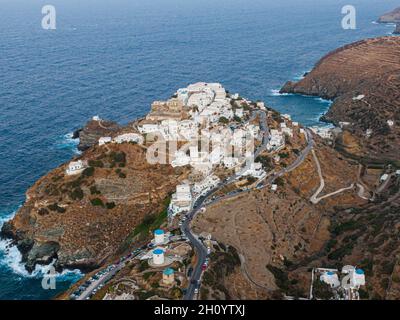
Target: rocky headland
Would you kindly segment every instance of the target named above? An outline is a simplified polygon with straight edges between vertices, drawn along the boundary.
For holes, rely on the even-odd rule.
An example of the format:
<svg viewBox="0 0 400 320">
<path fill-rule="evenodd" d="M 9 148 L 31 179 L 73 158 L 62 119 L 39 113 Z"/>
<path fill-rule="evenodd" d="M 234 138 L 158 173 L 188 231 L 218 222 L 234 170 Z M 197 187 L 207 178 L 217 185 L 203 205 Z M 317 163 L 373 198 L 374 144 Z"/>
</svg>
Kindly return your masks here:
<svg viewBox="0 0 400 320">
<path fill-rule="evenodd" d="M 399 7 L 390 12 L 383 15 L 376 21 L 379 23 L 396 23 L 400 22 L 400 7 Z"/>
<path fill-rule="evenodd" d="M 118 124 L 112 121 L 98 120 L 95 116 L 92 120 L 88 121 L 86 125 L 81 129 L 75 131 L 73 135 L 73 139 L 79 139 L 78 150 L 83 151 L 88 149 L 97 143 L 100 137 L 109 136 L 117 132 L 122 129 Z"/>
<path fill-rule="evenodd" d="M 88 164 L 84 171 L 77 175 L 66 175 L 67 164 L 61 165 L 37 181 L 26 193 L 26 201 L 11 221 L 4 223 L 0 236 L 13 240 L 22 254 L 27 270 L 32 271 L 37 264 L 49 264 L 53 259 L 57 260 L 55 265 L 58 270 L 67 268 L 72 269 L 76 268 L 86 271 L 94 269 L 123 250 L 127 242 L 134 240 L 132 233 L 145 217 L 157 217 L 165 211 L 166 201 L 180 179 L 184 177 L 185 170 L 174 170 L 171 166 L 149 165 L 146 159 L 146 151 L 142 146 L 133 143 L 98 145 L 96 136 L 111 132 L 123 132 L 124 128 L 110 122 L 91 120 L 80 133 L 81 145 L 86 151 L 74 160 L 81 160 Z M 112 124 L 106 129 L 102 128 L 103 123 Z"/>
<path fill-rule="evenodd" d="M 358 145 L 358 156 L 396 161 L 400 158 L 398 147 L 400 140 L 400 37 L 381 37 L 380 38 L 368 39 L 347 45 L 331 52 L 319 61 L 311 72 L 298 82 L 288 81 L 281 90 L 282 93 L 302 94 L 321 97 L 325 99 L 333 100 L 333 104 L 323 119 L 341 126 L 350 132 Z"/>
</svg>

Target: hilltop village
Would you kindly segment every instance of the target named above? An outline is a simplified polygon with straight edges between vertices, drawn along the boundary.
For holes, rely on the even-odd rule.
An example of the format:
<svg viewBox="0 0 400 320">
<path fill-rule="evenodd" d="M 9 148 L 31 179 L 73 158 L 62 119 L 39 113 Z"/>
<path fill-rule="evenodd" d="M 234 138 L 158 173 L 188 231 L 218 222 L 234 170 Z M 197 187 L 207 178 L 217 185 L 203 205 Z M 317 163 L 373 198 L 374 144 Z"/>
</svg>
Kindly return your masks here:
<svg viewBox="0 0 400 320">
<path fill-rule="evenodd" d="M 346 160 L 334 150 L 335 142 L 345 134 L 345 129 L 305 128 L 285 114 L 281 114 L 259 101 L 252 101 L 226 91 L 221 84 L 200 82 L 178 90 L 166 101 L 155 101 L 147 115 L 124 126 L 95 117 L 78 133 L 83 153 L 39 180 L 27 193 L 27 200 L 14 219 L 4 224 L 1 236 L 13 239 L 21 253 L 27 269 L 32 272 L 38 264 L 53 264 L 58 270 L 79 268 L 87 273 L 81 280 L 58 299 L 90 299 L 251 299 L 255 298 L 290 299 L 363 299 L 369 283 L 369 265 L 357 255 L 350 255 L 346 242 L 336 232 L 349 222 L 336 221 L 331 210 L 354 210 L 369 203 L 382 203 L 383 195 L 400 181 L 400 171 L 393 167 L 385 167 L 380 170 L 365 170 L 361 174 L 358 162 Z M 329 258 L 306 262 L 309 255 L 325 257 L 324 251 L 329 244 Z M 371 283 L 381 280 L 375 275 Z M 339 238 L 330 239 L 331 232 Z"/>
</svg>

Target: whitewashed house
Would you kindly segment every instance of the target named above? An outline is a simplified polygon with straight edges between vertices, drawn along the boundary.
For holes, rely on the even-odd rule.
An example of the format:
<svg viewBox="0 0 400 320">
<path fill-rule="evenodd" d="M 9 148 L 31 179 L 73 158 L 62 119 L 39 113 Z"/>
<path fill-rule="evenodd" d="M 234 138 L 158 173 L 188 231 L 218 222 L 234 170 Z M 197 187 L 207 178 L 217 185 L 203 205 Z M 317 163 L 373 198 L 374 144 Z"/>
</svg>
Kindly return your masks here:
<svg viewBox="0 0 400 320">
<path fill-rule="evenodd" d="M 144 140 L 143 136 L 139 135 L 141 134 L 131 133 L 127 133 L 125 134 L 120 135 L 116 137 L 115 137 L 113 141 L 118 144 L 126 143 L 133 142 L 131 143 L 143 144 Z"/>
<path fill-rule="evenodd" d="M 257 162 L 253 162 L 247 167 L 245 169 L 242 174 L 242 176 L 251 176 L 255 178 L 260 179 L 264 178 L 266 176 L 266 172 L 263 169 L 262 164 Z"/>
<path fill-rule="evenodd" d="M 66 170 L 66 174 L 69 175 L 75 175 L 81 173 L 86 167 L 87 166 L 85 161 L 79 160 L 77 161 L 72 161 L 68 164 L 68 168 Z"/>
<path fill-rule="evenodd" d="M 175 152 L 174 159 L 171 163 L 172 167 L 180 167 L 184 166 L 189 165 L 190 161 L 190 157 L 184 152 L 179 150 Z"/>
<path fill-rule="evenodd" d="M 99 146 L 106 145 L 104 144 L 110 143 L 112 142 L 112 138 L 110 137 L 101 137 L 98 142 Z"/>
<path fill-rule="evenodd" d="M 198 196 L 206 194 L 209 191 L 217 187 L 220 182 L 220 180 L 217 176 L 213 175 L 209 176 L 207 176 L 204 180 L 198 183 L 195 183 L 193 187 L 193 191 L 196 195 L 198 198 Z"/>
</svg>

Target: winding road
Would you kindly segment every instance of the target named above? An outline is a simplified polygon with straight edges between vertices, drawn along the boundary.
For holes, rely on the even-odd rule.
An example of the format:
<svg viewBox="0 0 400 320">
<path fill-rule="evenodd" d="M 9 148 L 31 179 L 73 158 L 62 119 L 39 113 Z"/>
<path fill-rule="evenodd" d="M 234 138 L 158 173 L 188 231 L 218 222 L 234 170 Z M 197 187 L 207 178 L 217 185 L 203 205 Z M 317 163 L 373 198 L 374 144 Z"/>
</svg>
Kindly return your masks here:
<svg viewBox="0 0 400 320">
<path fill-rule="evenodd" d="M 181 227 L 181 231 L 189 240 L 197 253 L 197 262 L 193 270 L 190 283 L 183 298 L 185 300 L 193 300 L 195 293 L 195 289 L 200 287 L 200 281 L 202 274 L 202 265 L 204 264 L 207 257 L 207 249 L 194 233 L 192 231 L 190 226 L 191 222 L 196 216 L 206 201 L 214 194 L 220 190 L 225 186 L 236 180 L 239 175 L 235 174 L 224 182 L 219 184 L 216 188 L 210 191 L 205 195 L 201 197 L 194 203 L 193 210 L 186 214 L 187 218 L 183 223 Z M 265 182 L 261 181 L 257 187 L 260 189 L 268 186 L 274 182 L 278 178 L 294 170 L 303 163 L 315 144 L 310 130 L 306 128 L 306 138 L 308 143 L 306 148 L 301 153 L 297 159 L 290 165 L 284 169 L 270 176 L 264 177 Z M 265 111 L 257 111 L 261 117 L 261 125 L 260 129 L 264 132 L 262 144 L 255 153 L 255 158 L 266 149 L 269 139 L 269 129 L 267 124 Z M 217 199 L 207 203 L 207 205 L 213 204 L 229 197 L 236 196 L 242 193 L 248 192 L 251 190 L 244 190 L 228 196 Z"/>
</svg>

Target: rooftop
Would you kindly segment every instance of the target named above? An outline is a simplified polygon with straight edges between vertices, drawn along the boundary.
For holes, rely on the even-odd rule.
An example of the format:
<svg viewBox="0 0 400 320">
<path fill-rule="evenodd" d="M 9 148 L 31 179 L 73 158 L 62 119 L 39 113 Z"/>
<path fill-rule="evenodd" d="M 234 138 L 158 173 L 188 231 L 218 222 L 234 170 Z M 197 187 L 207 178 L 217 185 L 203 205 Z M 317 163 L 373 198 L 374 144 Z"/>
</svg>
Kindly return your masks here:
<svg viewBox="0 0 400 320">
<path fill-rule="evenodd" d="M 155 249 L 153 252 L 153 254 L 159 255 L 164 253 L 165 252 L 161 249 Z"/>
<path fill-rule="evenodd" d="M 175 271 L 171 268 L 168 268 L 166 269 L 162 272 L 166 275 L 170 275 L 174 274 Z"/>
</svg>

